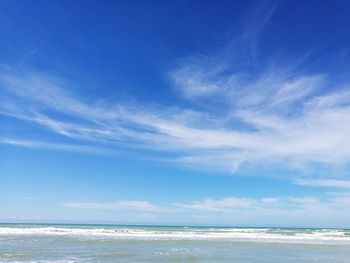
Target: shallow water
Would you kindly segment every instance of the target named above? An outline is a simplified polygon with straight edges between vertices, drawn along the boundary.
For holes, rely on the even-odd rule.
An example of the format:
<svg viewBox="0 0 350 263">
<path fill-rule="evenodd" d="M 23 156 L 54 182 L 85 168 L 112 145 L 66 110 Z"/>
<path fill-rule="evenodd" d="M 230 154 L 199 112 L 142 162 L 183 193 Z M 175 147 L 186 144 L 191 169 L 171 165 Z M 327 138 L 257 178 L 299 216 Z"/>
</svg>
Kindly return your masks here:
<svg viewBox="0 0 350 263">
<path fill-rule="evenodd" d="M 313 229 L 259 228 L 223 228 L 201 227 L 163 227 L 129 226 L 79 225 L 10 225 L 2 224 L 0 228 L 0 262 L 244 262 L 285 262 L 331 262 L 346 263 L 350 262 L 350 231 L 338 229 Z"/>
</svg>

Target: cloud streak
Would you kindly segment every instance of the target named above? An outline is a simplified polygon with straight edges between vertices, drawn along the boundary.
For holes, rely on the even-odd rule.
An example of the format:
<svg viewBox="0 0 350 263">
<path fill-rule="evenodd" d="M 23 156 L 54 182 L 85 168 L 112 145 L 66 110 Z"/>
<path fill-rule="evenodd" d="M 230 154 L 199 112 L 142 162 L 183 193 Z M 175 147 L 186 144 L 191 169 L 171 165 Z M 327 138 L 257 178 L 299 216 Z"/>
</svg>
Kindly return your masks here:
<svg viewBox="0 0 350 263">
<path fill-rule="evenodd" d="M 49 143 L 40 141 L 26 140 L 20 140 L 4 138 L 0 140 L 0 144 L 4 144 L 17 146 L 34 149 L 41 149 L 56 150 L 60 151 L 77 152 L 83 153 L 100 154 L 107 154 L 109 155 L 114 154 L 117 152 L 111 150 L 89 145 L 83 145 L 67 144 Z"/>
<path fill-rule="evenodd" d="M 186 203 L 179 203 L 175 204 L 176 207 L 188 209 L 192 210 L 207 211 L 223 211 L 232 209 L 237 208 L 241 208 L 250 207 L 256 202 L 255 200 L 244 198 L 228 197 L 220 200 L 206 199 L 202 201 Z"/>
<path fill-rule="evenodd" d="M 232 172 L 270 174 L 277 170 L 284 174 L 296 173 L 306 176 L 317 174 L 324 179 L 332 179 L 333 174 L 343 174 L 346 178 L 350 160 L 350 142 L 347 137 L 350 132 L 350 93 L 348 89 L 350 81 L 335 82 L 336 78 L 327 72 L 306 70 L 305 64 L 310 64 L 307 56 L 295 61 L 282 57 L 271 59 L 267 64 L 251 62 L 252 48 L 275 11 L 279 1 L 263 1 L 252 9 L 247 22 L 243 29 L 225 49 L 215 53 L 183 58 L 176 68 L 170 72 L 170 86 L 175 88 L 176 93 L 185 103 L 176 106 L 135 104 L 122 101 L 107 103 L 102 98 L 93 100 L 87 98 L 75 88 L 75 84 L 70 82 L 59 76 L 54 76 L 32 71 L 21 71 L 11 67 L 1 67 L 0 72 L 0 114 L 28 123 L 75 141 L 76 145 L 68 145 L 59 141 L 42 142 L 38 139 L 32 140 L 2 134 L 2 143 L 34 148 L 56 149 L 87 152 L 109 152 L 113 155 L 113 149 L 135 152 L 145 152 L 147 157 L 166 152 L 173 156 L 162 160 L 197 167 L 214 168 Z"/>
<path fill-rule="evenodd" d="M 120 201 L 108 203 L 82 202 L 70 202 L 61 204 L 61 207 L 73 210 L 104 210 L 131 211 L 134 218 L 138 218 L 135 222 L 142 222 L 143 218 L 145 212 L 152 213 L 151 221 L 156 222 L 182 223 L 185 222 L 196 224 L 199 219 L 202 224 L 211 224 L 238 225 L 283 226 L 306 226 L 315 227 L 315 222 L 321 227 L 343 227 L 347 226 L 350 219 L 349 213 L 347 212 L 350 208 L 350 195 L 346 192 L 341 193 L 329 193 L 321 197 L 317 196 L 301 196 L 246 198 L 230 196 L 220 199 L 216 199 L 206 198 L 202 200 L 178 203 L 164 203 L 161 205 L 151 203 L 147 201 Z M 259 220 L 257 224 L 257 217 Z"/>
<path fill-rule="evenodd" d="M 138 211 L 157 212 L 164 211 L 164 208 L 161 207 L 153 204 L 147 201 L 132 200 L 130 201 L 121 201 L 110 203 L 106 203 L 84 202 L 69 202 L 61 204 L 62 207 L 76 209 L 87 209 L 108 210 L 134 210 Z"/>
<path fill-rule="evenodd" d="M 202 164 L 222 166 L 226 169 L 237 170 L 244 164 L 259 166 L 261 163 L 279 165 L 288 169 L 306 170 L 316 163 L 331 167 L 345 166 L 349 164 L 350 148 L 348 137 L 350 130 L 348 91 L 331 92 L 317 96 L 310 96 L 310 93 L 326 83 L 325 75 L 309 76 L 299 76 L 292 80 L 283 81 L 264 78 L 246 87 L 240 87 L 240 94 L 233 104 L 225 102 L 225 114 L 210 110 L 199 111 L 189 108 L 177 108 L 137 106 L 120 103 L 113 105 L 102 105 L 97 102 L 93 103 L 84 102 L 66 91 L 67 87 L 63 87 L 52 78 L 1 72 L 0 79 L 3 97 L 0 108 L 2 114 L 35 124 L 53 132 L 80 142 L 112 146 L 121 146 L 132 149 L 140 148 L 152 151 L 167 151 L 179 153 L 179 157 L 173 161 L 191 164 Z M 54 148 L 54 143 L 35 143 L 16 138 L 2 141 L 14 145 L 37 148 Z M 236 91 L 236 85 L 218 92 L 217 96 L 231 97 Z M 75 151 L 84 150 L 81 146 L 55 145 L 59 148 Z M 267 84 L 272 90 L 257 94 Z M 301 105 L 297 112 L 291 112 L 296 105 Z M 246 99 L 250 96 L 258 96 L 252 99 Z M 25 103 L 18 104 L 19 99 Z M 95 151 L 87 147 L 87 151 Z"/>
<path fill-rule="evenodd" d="M 320 187 L 324 187 L 343 188 L 350 188 L 350 181 L 348 180 L 327 179 L 326 179 L 298 179 L 294 181 L 296 183 L 295 184 L 303 186 Z"/>
</svg>

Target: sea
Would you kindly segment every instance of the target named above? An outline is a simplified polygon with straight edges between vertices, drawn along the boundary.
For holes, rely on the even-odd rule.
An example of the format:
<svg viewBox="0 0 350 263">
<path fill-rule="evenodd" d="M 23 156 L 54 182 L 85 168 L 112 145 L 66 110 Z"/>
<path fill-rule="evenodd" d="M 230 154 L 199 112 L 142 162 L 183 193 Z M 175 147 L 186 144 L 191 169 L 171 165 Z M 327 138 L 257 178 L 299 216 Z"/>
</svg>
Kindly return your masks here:
<svg viewBox="0 0 350 263">
<path fill-rule="evenodd" d="M 58 224 L 0 224 L 0 262 L 141 262 L 225 262 L 256 263 L 299 263 L 303 262 L 332 263 L 350 263 L 350 230 L 342 229 L 273 228 L 229 227 L 196 227 L 174 226 L 139 226 L 109 225 L 80 225 Z"/>
</svg>

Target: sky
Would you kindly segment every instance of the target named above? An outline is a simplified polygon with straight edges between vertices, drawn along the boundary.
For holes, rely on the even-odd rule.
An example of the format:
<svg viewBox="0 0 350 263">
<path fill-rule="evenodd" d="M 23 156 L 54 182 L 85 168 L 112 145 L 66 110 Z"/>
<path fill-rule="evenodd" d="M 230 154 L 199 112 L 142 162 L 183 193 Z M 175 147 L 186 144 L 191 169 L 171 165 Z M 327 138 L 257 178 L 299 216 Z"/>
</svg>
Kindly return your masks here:
<svg viewBox="0 0 350 263">
<path fill-rule="evenodd" d="M 332 227 L 350 227 L 350 32 L 350 1 L 290 1 L 90 1 L 36 1 L 2 0 L 0 7 L 0 222 L 48 222 L 189 225 Z"/>
</svg>

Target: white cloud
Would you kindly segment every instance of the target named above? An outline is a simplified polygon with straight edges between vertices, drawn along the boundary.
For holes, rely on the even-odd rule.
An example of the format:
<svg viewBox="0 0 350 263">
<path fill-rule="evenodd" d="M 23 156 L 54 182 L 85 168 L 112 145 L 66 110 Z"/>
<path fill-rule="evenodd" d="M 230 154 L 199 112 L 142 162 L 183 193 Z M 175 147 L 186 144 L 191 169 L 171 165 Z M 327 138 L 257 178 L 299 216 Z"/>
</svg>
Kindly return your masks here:
<svg viewBox="0 0 350 263">
<path fill-rule="evenodd" d="M 204 209 L 200 204 L 207 208 L 207 202 L 193 202 L 197 206 L 185 206 L 193 218 L 200 218 L 201 222 L 213 222 L 232 225 L 262 225 L 269 226 L 273 225 L 290 226 L 310 226 L 315 227 L 315 221 L 319 226 L 348 227 L 350 218 L 349 208 L 350 210 L 349 194 L 343 193 L 325 195 L 321 197 L 310 196 L 278 197 L 266 197 L 258 199 L 248 199 L 250 203 L 245 206 L 235 206 L 229 207 L 220 205 L 222 200 L 212 200 L 215 205 L 209 207 L 209 209 Z M 229 197 L 224 199 L 236 198 L 234 197 Z"/>
<path fill-rule="evenodd" d="M 283 105 L 299 100 L 304 97 L 310 94 L 313 90 L 321 87 L 322 85 L 324 76 L 309 76 L 305 77 L 301 77 L 285 83 L 281 86 L 277 93 L 273 98 L 271 104 L 272 106 Z"/>
<path fill-rule="evenodd" d="M 284 82 L 283 78 L 265 77 L 254 83 L 242 87 L 236 102 L 225 106 L 225 111 L 219 114 L 216 110 L 210 111 L 200 111 L 189 108 L 173 108 L 137 106 L 123 103 L 107 105 L 97 102 L 89 103 L 79 99 L 64 90 L 70 89 L 53 78 L 35 74 L 34 76 L 10 72 L 1 72 L 0 79 L 3 96 L 0 106 L 1 113 L 28 122 L 34 123 L 51 131 L 73 139 L 80 143 L 92 143 L 110 147 L 122 146 L 130 149 L 141 148 L 151 150 L 176 152 L 179 157 L 171 161 L 192 164 L 203 164 L 220 167 L 234 172 L 244 168 L 269 164 L 284 168 L 306 172 L 318 163 L 331 169 L 349 165 L 350 147 L 348 136 L 350 132 L 350 111 L 347 100 L 342 95 L 344 91 L 331 92 L 327 95 L 309 97 L 310 91 L 305 92 L 304 87 L 314 90 L 320 85 L 325 85 L 325 76 L 302 76 Z M 66 145 L 55 142 L 43 142 L 12 138 L 2 140 L 15 145 L 36 148 L 58 148 L 75 151 L 101 151 L 89 146 Z M 275 104 L 289 106 L 288 102 L 294 101 L 287 112 L 293 108 L 296 102 L 300 107 L 297 114 L 285 115 L 286 111 L 279 107 L 274 111 Z M 255 95 L 260 92 L 260 100 L 253 103 L 245 100 L 250 94 Z M 236 92 L 236 87 L 231 91 L 216 94 L 227 98 Z M 260 89 L 267 86 L 273 87 L 261 93 Z M 20 105 L 17 100 L 24 100 Z"/>
<path fill-rule="evenodd" d="M 277 204 L 281 201 L 280 200 L 279 198 L 266 197 L 264 199 L 263 197 L 260 201 L 263 203 L 272 204 Z"/>
<path fill-rule="evenodd" d="M 21 72 L 11 66 L 0 67 L 0 113 L 35 125 L 76 141 L 73 146 L 58 142 L 44 142 L 11 136 L 4 136 L 3 143 L 26 147 L 114 154 L 114 148 L 136 151 L 141 148 L 147 151 L 147 159 L 153 153 L 159 156 L 159 151 L 174 153 L 174 157 L 163 160 L 198 167 L 213 167 L 231 172 L 254 170 L 265 171 L 258 174 L 268 174 L 271 167 L 286 171 L 296 172 L 305 176 L 316 173 L 323 179 L 332 179 L 333 171 L 346 170 L 350 163 L 350 142 L 347 137 L 350 132 L 350 95 L 348 82 L 336 83 L 334 77 L 325 72 L 308 71 L 303 65 L 308 64 L 308 56 L 292 61 L 284 56 L 274 57 L 264 64 L 254 61 L 257 38 L 271 18 L 279 1 L 264 1 L 252 6 L 242 30 L 225 48 L 216 52 L 183 58 L 176 68 L 170 73 L 172 83 L 179 95 L 188 100 L 183 106 L 137 105 L 118 101 L 108 103 L 102 98 L 93 101 L 86 98 L 73 83 L 58 76 L 50 76 L 34 71 Z"/>
<path fill-rule="evenodd" d="M 130 216 L 131 221 L 141 223 L 144 221 L 175 223 L 199 224 L 215 224 L 232 225 L 289 226 L 294 226 L 315 227 L 315 221 L 319 227 L 349 227 L 350 217 L 350 193 L 329 193 L 322 196 L 289 196 L 253 198 L 249 198 L 230 196 L 220 199 L 205 198 L 198 201 L 194 201 L 178 203 L 163 203 L 162 206 L 145 201 L 121 201 L 108 203 L 82 202 L 72 202 L 61 204 L 63 208 L 75 209 L 98 210 L 116 210 L 125 211 L 125 213 L 117 213 L 120 215 Z"/>
<path fill-rule="evenodd" d="M 4 139 L 0 139 L 0 144 L 6 144 L 36 149 L 49 149 L 62 151 L 77 152 L 85 153 L 100 154 L 112 154 L 117 152 L 111 150 L 89 145 L 81 145 L 69 144 L 51 143 L 38 141 L 28 140 L 22 140 L 14 139 L 2 138 Z"/>
<path fill-rule="evenodd" d="M 303 186 L 320 187 L 324 187 L 343 188 L 350 188 L 350 182 L 349 180 L 329 179 L 298 179 L 294 180 L 294 182 L 295 184 Z"/>
<path fill-rule="evenodd" d="M 61 204 L 62 207 L 70 208 L 83 209 L 94 209 L 109 210 L 113 209 L 128 210 L 135 210 L 140 211 L 157 212 L 165 210 L 162 207 L 154 205 L 146 201 L 141 201 L 137 200 L 135 201 L 131 200 L 133 201 L 121 201 L 110 203 L 105 203 L 83 202 L 69 202 Z"/>
<path fill-rule="evenodd" d="M 218 91 L 222 87 L 218 81 L 213 81 L 211 75 L 215 75 L 217 72 L 211 72 L 200 63 L 196 62 L 198 63 L 191 65 L 186 65 L 178 70 L 172 73 L 172 77 L 174 81 L 175 87 L 179 89 L 184 96 L 188 98 L 202 97 L 209 96 Z"/>
<path fill-rule="evenodd" d="M 179 203 L 175 204 L 176 207 L 195 210 L 210 211 L 221 211 L 229 209 L 236 208 L 251 207 L 255 202 L 255 200 L 244 198 L 228 197 L 218 200 L 208 199 L 201 201 L 197 202 L 183 203 Z"/>
</svg>

